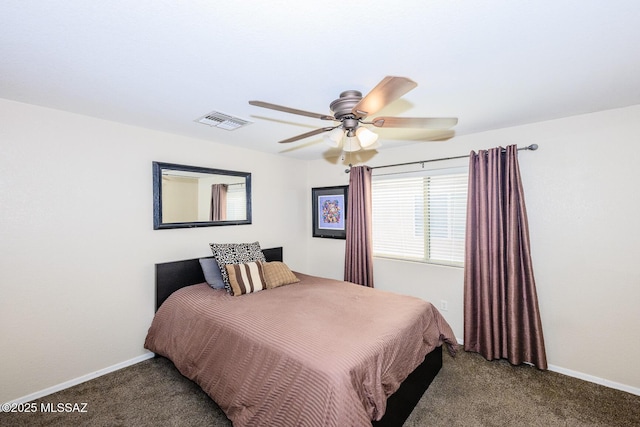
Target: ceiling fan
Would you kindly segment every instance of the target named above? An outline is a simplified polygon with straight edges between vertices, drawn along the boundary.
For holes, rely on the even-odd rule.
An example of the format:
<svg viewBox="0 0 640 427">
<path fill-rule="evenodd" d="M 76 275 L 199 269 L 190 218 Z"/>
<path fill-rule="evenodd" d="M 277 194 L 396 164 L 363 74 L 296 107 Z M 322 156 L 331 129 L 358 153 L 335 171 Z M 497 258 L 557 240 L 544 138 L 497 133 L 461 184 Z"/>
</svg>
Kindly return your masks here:
<svg viewBox="0 0 640 427">
<path fill-rule="evenodd" d="M 419 118 L 397 117 L 377 117 L 369 121 L 365 121 L 366 117 L 378 111 L 416 87 L 417 83 L 406 77 L 387 76 L 378 83 L 364 98 L 361 92 L 356 90 L 348 90 L 341 93 L 339 98 L 330 103 L 330 109 L 333 115 L 320 114 L 255 100 L 249 101 L 251 105 L 294 114 L 316 118 L 323 120 L 341 122 L 337 125 L 324 127 L 279 141 L 279 143 L 289 143 L 326 132 L 325 140 L 331 147 L 338 148 L 342 145 L 343 151 L 351 152 L 361 150 L 371 150 L 379 147 L 378 135 L 362 125 L 371 125 L 382 128 L 415 128 L 445 130 L 454 126 L 458 123 L 458 118 Z"/>
</svg>

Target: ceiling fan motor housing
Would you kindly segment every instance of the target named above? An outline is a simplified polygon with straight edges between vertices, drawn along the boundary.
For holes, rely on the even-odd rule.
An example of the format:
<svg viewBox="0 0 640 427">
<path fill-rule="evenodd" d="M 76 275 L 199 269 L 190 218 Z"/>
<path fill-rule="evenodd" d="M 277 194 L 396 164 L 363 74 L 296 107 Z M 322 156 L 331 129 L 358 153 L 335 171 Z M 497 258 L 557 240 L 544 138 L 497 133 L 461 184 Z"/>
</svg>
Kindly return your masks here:
<svg viewBox="0 0 640 427">
<path fill-rule="evenodd" d="M 346 116 L 353 116 L 352 110 L 358 103 L 362 98 L 362 92 L 355 90 L 348 90 L 341 93 L 339 98 L 335 100 L 330 104 L 330 108 L 333 113 L 336 119 L 340 120 Z"/>
<path fill-rule="evenodd" d="M 355 136 L 354 131 L 359 125 L 359 120 L 353 113 L 353 108 L 359 103 L 362 98 L 362 92 L 355 90 L 348 90 L 340 93 L 340 98 L 335 100 L 330 104 L 330 108 L 333 113 L 335 118 L 341 122 L 342 128 L 348 132 L 348 136 Z"/>
</svg>

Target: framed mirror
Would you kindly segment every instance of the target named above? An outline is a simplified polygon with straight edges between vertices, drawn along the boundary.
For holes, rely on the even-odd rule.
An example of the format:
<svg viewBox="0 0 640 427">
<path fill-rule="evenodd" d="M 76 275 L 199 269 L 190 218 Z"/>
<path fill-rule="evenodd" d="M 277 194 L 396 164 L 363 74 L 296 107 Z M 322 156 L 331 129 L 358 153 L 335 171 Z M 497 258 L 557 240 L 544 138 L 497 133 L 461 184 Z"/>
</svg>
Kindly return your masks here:
<svg viewBox="0 0 640 427">
<path fill-rule="evenodd" d="M 154 229 L 164 229 L 251 224 L 251 173 L 225 170 L 158 162 L 153 162 L 153 213 Z"/>
</svg>

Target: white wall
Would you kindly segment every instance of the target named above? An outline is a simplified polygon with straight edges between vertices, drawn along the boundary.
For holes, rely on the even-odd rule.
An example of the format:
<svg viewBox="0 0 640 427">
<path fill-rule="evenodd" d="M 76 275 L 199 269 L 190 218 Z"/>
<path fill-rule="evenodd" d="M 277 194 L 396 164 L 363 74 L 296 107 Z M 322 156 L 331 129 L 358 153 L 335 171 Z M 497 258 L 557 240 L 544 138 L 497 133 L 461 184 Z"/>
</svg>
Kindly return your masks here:
<svg viewBox="0 0 640 427">
<path fill-rule="evenodd" d="M 309 192 L 306 183 L 306 162 L 244 150 L 208 141 L 190 139 L 0 99 L 0 403 L 17 399 L 132 359 L 145 354 L 143 343 L 154 312 L 154 263 L 209 255 L 208 242 L 260 241 L 263 247 L 284 246 L 285 260 L 293 269 L 306 270 L 305 240 L 296 238 L 307 234 Z M 158 161 L 252 172 L 253 225 L 153 231 L 152 217 L 152 161 Z M 226 131 L 212 128 L 212 137 L 224 138 Z"/>
<path fill-rule="evenodd" d="M 634 392 L 640 392 L 640 369 L 637 362 L 640 346 L 640 273 L 636 263 L 640 257 L 640 199 L 637 186 L 640 181 L 640 105 L 624 108 L 454 138 L 446 142 L 426 142 L 422 145 L 386 149 L 367 163 L 371 166 L 468 154 L 472 150 L 515 144 L 519 146 L 539 144 L 539 151 L 520 152 L 519 158 L 528 212 L 533 260 L 549 365 L 555 370 Z M 443 313 L 454 329 L 459 339 L 463 339 L 463 269 L 377 259 L 373 262 L 376 287 L 417 296 L 430 300 L 439 306 L 442 299 L 448 301 L 449 310 Z M 329 276 L 340 278 L 343 270 L 344 242 L 313 238 L 308 245 L 310 253 L 316 254 L 310 261 L 309 270 L 315 273 L 326 271 Z M 341 185 L 348 182 L 342 167 L 320 160 L 310 163 L 311 186 Z M 431 167 L 443 167 L 448 163 L 432 163 Z"/>
<path fill-rule="evenodd" d="M 209 255 L 208 242 L 260 241 L 263 247 L 285 246 L 285 261 L 295 270 L 337 278 L 343 275 L 344 240 L 311 238 L 310 188 L 348 184 L 344 166 L 323 161 L 304 162 L 138 128 L 0 99 L 0 385 L 0 403 L 16 399 L 146 354 L 142 344 L 154 310 L 154 263 Z M 638 257 L 640 203 L 635 186 L 638 181 L 640 106 L 626 108 L 462 137 L 445 142 L 387 149 L 366 163 L 376 165 L 457 155 L 495 146 L 540 144 L 537 152 L 521 152 L 520 161 L 529 215 L 533 257 L 549 363 L 571 374 L 582 374 L 639 390 L 640 374 L 635 355 L 640 353 L 640 271 L 634 266 Z M 153 160 L 253 172 L 253 225 L 153 231 L 151 164 Z M 374 272 L 377 287 L 426 298 L 438 304 L 442 298 L 449 302 L 449 310 L 443 313 L 462 339 L 462 269 L 376 259 Z"/>
</svg>

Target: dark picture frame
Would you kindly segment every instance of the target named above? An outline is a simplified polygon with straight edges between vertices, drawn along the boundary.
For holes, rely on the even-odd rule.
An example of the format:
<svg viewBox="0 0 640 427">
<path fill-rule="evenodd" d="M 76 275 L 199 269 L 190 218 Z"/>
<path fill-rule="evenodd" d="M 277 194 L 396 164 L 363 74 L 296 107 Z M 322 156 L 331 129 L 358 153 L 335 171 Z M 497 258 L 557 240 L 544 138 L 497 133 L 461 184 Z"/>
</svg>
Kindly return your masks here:
<svg viewBox="0 0 640 427">
<path fill-rule="evenodd" d="M 324 187 L 312 188 L 312 207 L 313 229 L 313 237 L 340 239 L 346 239 L 346 220 L 348 212 L 348 186 L 334 186 L 332 187 Z"/>
</svg>

